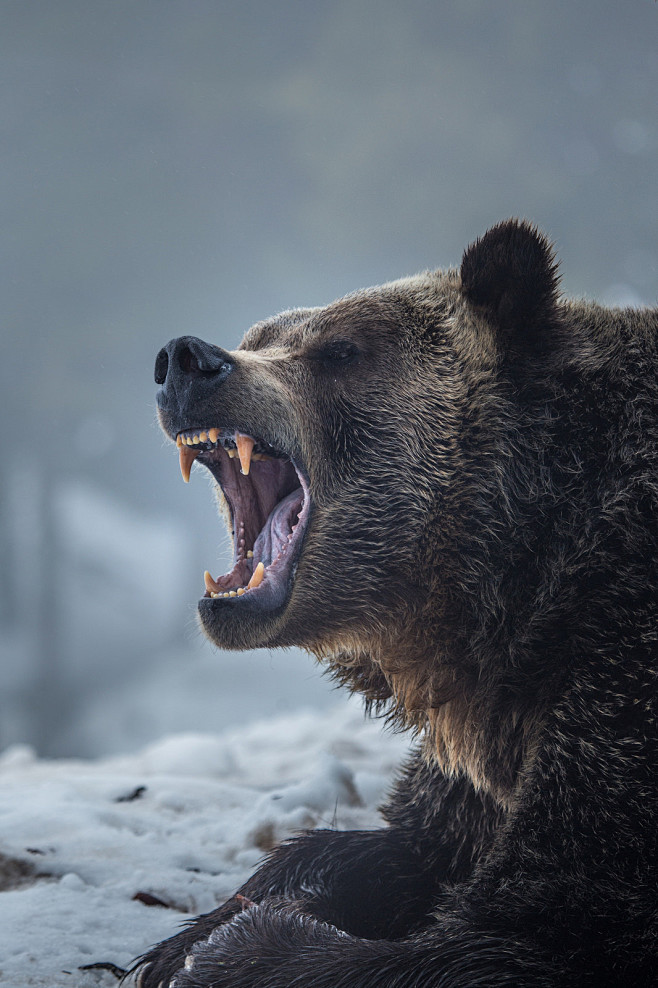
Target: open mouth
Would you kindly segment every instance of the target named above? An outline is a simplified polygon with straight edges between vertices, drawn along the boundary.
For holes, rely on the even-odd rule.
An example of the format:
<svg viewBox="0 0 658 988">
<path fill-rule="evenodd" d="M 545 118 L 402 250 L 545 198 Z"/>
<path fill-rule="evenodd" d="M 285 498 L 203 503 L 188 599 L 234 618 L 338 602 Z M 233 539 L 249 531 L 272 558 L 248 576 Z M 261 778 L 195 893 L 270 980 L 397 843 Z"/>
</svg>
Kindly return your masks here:
<svg viewBox="0 0 658 988">
<path fill-rule="evenodd" d="M 196 459 L 210 470 L 221 488 L 230 512 L 234 547 L 234 563 L 230 572 L 214 577 L 208 572 L 204 573 L 205 597 L 240 605 L 249 603 L 269 610 L 281 607 L 285 602 L 293 583 L 298 559 L 310 512 L 309 488 L 304 473 L 290 457 L 263 440 L 235 431 L 212 427 L 179 432 L 176 439 L 183 478 L 188 482 L 192 464 Z"/>
</svg>

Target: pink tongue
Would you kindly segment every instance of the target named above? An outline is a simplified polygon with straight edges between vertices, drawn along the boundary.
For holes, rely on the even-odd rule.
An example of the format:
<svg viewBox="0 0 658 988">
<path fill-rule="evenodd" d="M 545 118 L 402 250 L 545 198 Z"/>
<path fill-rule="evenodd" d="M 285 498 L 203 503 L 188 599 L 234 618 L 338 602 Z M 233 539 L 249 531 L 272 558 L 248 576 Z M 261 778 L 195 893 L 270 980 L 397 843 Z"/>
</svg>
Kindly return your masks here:
<svg viewBox="0 0 658 988">
<path fill-rule="evenodd" d="M 270 514 L 254 545 L 254 554 L 253 563 L 254 569 L 260 560 L 268 567 L 280 552 L 287 540 L 296 521 L 303 502 L 303 491 L 301 487 L 292 492 L 276 505 Z"/>
</svg>

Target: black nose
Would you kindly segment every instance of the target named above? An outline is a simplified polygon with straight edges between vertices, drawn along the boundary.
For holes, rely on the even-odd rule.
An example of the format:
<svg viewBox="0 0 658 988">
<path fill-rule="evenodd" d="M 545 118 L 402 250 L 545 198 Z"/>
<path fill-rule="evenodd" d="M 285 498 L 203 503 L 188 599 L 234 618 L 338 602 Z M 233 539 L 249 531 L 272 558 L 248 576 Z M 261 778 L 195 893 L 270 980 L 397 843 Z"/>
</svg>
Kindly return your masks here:
<svg viewBox="0 0 658 988">
<path fill-rule="evenodd" d="M 185 336 L 170 341 L 157 355 L 155 365 L 155 382 L 160 385 L 156 400 L 165 428 L 174 432 L 207 413 L 203 408 L 210 402 L 214 408 L 217 400 L 217 388 L 231 373 L 233 366 L 229 352 L 195 337 Z"/>
<path fill-rule="evenodd" d="M 157 353 L 154 375 L 156 383 L 160 385 L 170 385 L 177 389 L 176 385 L 184 384 L 187 379 L 199 376 L 211 377 L 226 376 L 230 371 L 232 366 L 227 352 L 198 338 L 186 336 L 173 339 Z"/>
</svg>

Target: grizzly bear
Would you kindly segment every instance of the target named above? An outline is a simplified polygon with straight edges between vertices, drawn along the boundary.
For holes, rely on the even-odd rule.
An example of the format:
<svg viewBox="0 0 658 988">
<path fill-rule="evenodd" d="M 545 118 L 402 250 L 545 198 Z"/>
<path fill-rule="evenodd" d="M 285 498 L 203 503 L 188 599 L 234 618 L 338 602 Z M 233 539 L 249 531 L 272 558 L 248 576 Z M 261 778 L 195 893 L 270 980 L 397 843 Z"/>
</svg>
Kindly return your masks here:
<svg viewBox="0 0 658 988">
<path fill-rule="evenodd" d="M 146 954 L 139 961 L 142 988 L 171 984 L 177 988 L 465 988 L 469 986 L 645 986 L 658 984 L 658 700 L 658 310 L 613 309 L 560 297 L 553 246 L 527 222 L 509 221 L 494 227 L 465 251 L 460 269 L 431 271 L 347 296 L 325 307 L 289 311 L 251 327 L 238 349 L 230 352 L 188 335 L 171 341 L 157 356 L 155 374 L 161 427 L 178 446 L 184 477 L 195 459 L 214 475 L 235 548 L 231 572 L 207 580 L 198 614 L 208 636 L 222 648 L 299 645 L 311 651 L 372 708 L 418 733 L 419 744 L 383 808 L 384 828 L 365 832 L 309 831 L 279 845 L 233 898 Z"/>
</svg>

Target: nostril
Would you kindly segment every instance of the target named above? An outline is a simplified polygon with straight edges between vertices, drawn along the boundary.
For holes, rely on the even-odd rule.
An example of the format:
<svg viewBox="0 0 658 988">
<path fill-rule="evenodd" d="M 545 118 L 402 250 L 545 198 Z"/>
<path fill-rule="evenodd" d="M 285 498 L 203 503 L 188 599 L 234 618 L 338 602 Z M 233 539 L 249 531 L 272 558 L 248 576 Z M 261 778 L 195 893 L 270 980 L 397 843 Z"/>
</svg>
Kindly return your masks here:
<svg viewBox="0 0 658 988">
<path fill-rule="evenodd" d="M 187 375 L 197 373 L 204 369 L 201 364 L 197 356 L 189 346 L 185 346 L 178 352 L 178 361 L 180 369 Z"/>
<path fill-rule="evenodd" d="M 155 383 L 161 386 L 165 382 L 167 374 L 169 362 L 169 358 L 166 348 L 162 348 L 159 352 L 156 357 L 154 373 Z"/>
<path fill-rule="evenodd" d="M 201 374 L 214 375 L 224 369 L 227 363 L 225 359 L 225 352 L 214 346 L 192 337 L 179 351 L 178 358 L 180 369 L 186 374 Z"/>
</svg>

